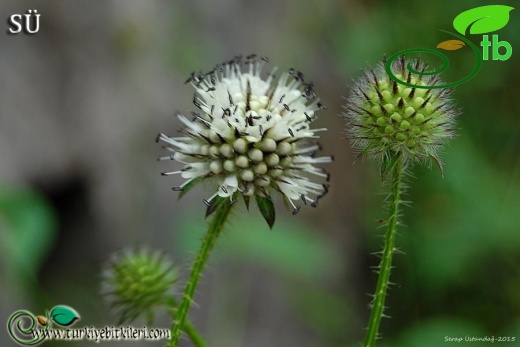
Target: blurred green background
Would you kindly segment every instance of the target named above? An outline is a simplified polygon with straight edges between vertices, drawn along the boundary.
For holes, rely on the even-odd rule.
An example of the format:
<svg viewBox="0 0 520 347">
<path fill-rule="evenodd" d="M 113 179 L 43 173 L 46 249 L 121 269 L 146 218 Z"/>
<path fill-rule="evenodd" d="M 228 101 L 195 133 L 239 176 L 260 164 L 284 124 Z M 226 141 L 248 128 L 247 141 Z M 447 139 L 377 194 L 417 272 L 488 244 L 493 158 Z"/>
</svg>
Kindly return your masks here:
<svg viewBox="0 0 520 347">
<path fill-rule="evenodd" d="M 375 65 L 386 55 L 414 47 L 433 48 L 440 42 L 451 38 L 439 30 L 452 30 L 453 17 L 466 9 L 491 4 L 483 1 L 457 2 L 444 0 L 436 2 L 382 1 L 257 1 L 123 1 L 51 0 L 44 2 L 5 0 L 0 5 L 2 18 L 36 8 L 42 15 L 40 32 L 34 36 L 0 34 L 0 282 L 0 321 L 5 322 L 13 311 L 24 308 L 38 315 L 60 303 L 74 307 L 82 316 L 77 326 L 102 326 L 115 324 L 117 320 L 108 310 L 98 292 L 101 267 L 115 250 L 143 245 L 166 252 L 183 270 L 187 270 L 205 227 L 203 199 L 209 191 L 197 188 L 180 202 L 170 188 L 181 182 L 159 175 L 176 164 L 155 162 L 162 150 L 154 141 L 157 132 L 174 133 L 179 126 L 174 111 L 192 111 L 192 87 L 182 84 L 192 71 L 205 70 L 236 55 L 255 53 L 270 57 L 270 67 L 302 69 L 327 108 L 315 124 L 329 128 L 323 139 L 324 154 L 333 154 L 331 192 L 317 209 L 303 209 L 295 218 L 280 205 L 276 227 L 270 232 L 259 214 L 240 207 L 213 255 L 198 292 L 191 318 L 213 347 L 246 346 L 359 346 L 367 323 L 369 296 L 374 290 L 376 277 L 371 268 L 379 262 L 373 254 L 381 249 L 383 231 L 377 221 L 386 216 L 381 206 L 385 196 L 374 163 L 354 162 L 340 114 L 353 79 L 360 77 L 360 69 Z M 520 81 L 520 60 L 516 50 L 520 45 L 520 14 L 513 10 L 509 24 L 497 34 L 513 46 L 513 55 L 507 62 L 485 61 L 479 74 L 468 83 L 457 87 L 453 96 L 462 113 L 458 120 L 458 137 L 444 150 L 445 178 L 435 168 L 415 167 L 407 196 L 414 203 L 405 209 L 397 245 L 404 254 L 397 256 L 386 313 L 393 318 L 383 320 L 381 347 L 444 346 L 444 337 L 516 336 L 517 342 L 505 345 L 520 345 Z M 442 75 L 445 81 L 457 80 L 473 67 L 472 54 L 468 48 L 449 53 L 451 67 Z M 46 342 L 46 346 L 84 346 L 87 342 Z M 154 326 L 169 327 L 169 320 L 163 312 Z M 1 346 L 15 346 L 4 332 L 0 336 Z M 160 344 L 155 342 L 134 342 L 134 346 Z M 478 45 L 482 37 L 473 35 L 470 39 Z"/>
</svg>

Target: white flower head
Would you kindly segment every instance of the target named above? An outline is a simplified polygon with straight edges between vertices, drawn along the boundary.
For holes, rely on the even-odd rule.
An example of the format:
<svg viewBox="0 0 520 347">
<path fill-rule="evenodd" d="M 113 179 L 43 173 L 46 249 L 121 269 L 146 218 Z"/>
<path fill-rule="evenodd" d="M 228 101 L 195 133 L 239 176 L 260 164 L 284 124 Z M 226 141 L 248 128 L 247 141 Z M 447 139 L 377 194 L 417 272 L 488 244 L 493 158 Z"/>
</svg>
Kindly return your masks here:
<svg viewBox="0 0 520 347">
<path fill-rule="evenodd" d="M 305 82 L 303 74 L 292 69 L 285 73 L 276 81 L 274 71 L 265 78 L 261 77 L 261 70 L 267 59 L 250 55 L 244 60 L 240 57 L 219 65 L 209 72 L 191 75 L 187 82 L 195 88 L 193 102 L 199 112 L 192 112 L 193 120 L 179 113 L 178 117 L 184 126 L 181 137 L 171 137 L 160 133 L 157 139 L 167 144 L 166 148 L 173 153 L 159 160 L 175 160 L 184 164 L 182 170 L 162 173 L 165 175 L 180 174 L 187 181 L 173 190 L 184 191 L 203 179 L 214 182 L 215 193 L 204 201 L 209 207 L 215 198 L 235 201 L 238 196 L 243 196 L 248 204 L 250 196 L 270 199 L 272 193 L 277 192 L 291 204 L 294 213 L 299 210 L 298 201 L 315 207 L 319 199 L 327 193 L 328 185 L 314 182 L 309 178 L 313 176 L 328 182 L 329 174 L 315 165 L 332 161 L 332 157 L 315 157 L 315 153 L 320 149 L 316 133 L 327 129 L 312 129 L 311 124 L 316 118 L 316 113 L 324 108 L 317 98 L 311 82 Z"/>
</svg>

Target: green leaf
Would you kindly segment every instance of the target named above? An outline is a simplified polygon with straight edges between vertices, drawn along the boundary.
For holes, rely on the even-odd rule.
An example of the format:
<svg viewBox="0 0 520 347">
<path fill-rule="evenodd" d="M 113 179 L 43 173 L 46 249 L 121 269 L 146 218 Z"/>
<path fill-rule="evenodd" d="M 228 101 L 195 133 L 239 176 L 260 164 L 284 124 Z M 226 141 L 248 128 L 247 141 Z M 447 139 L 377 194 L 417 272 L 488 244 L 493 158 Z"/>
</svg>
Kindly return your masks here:
<svg viewBox="0 0 520 347">
<path fill-rule="evenodd" d="M 470 34 L 483 34 L 499 30 L 507 25 L 510 17 L 509 12 L 515 8 L 503 5 L 488 5 L 471 9 L 463 12 L 456 17 L 453 22 L 453 25 L 456 30 L 463 35 L 465 35 L 467 29 L 470 28 Z"/>
<path fill-rule="evenodd" d="M 12 281 L 31 281 L 36 279 L 36 275 L 39 270 L 44 259 L 52 246 L 56 236 L 56 218 L 50 204 L 41 196 L 31 191 L 23 189 L 11 189 L 0 187 L 0 264 L 4 264 Z M 23 285 L 31 286 L 34 284 L 24 283 Z"/>
<path fill-rule="evenodd" d="M 275 210 L 274 205 L 271 198 L 269 196 L 265 197 L 263 197 L 256 195 L 256 198 L 257 204 L 262 215 L 272 230 L 275 220 Z"/>
<path fill-rule="evenodd" d="M 64 305 L 60 305 L 53 308 L 50 313 L 50 317 L 53 321 L 59 325 L 64 326 L 71 326 L 74 322 L 80 318 L 79 314 L 72 308 Z"/>
<path fill-rule="evenodd" d="M 247 210 L 249 211 L 250 199 L 250 197 L 248 196 L 243 196 L 245 205 Z"/>
<path fill-rule="evenodd" d="M 215 196 L 217 197 L 213 198 L 207 207 L 206 213 L 205 217 L 207 218 L 208 217 L 217 210 L 217 208 L 221 206 L 222 204 L 223 203 L 229 199 L 227 198 L 221 197 L 219 196 Z"/>
<path fill-rule="evenodd" d="M 430 158 L 435 162 L 440 172 L 442 178 L 444 178 L 444 171 L 442 163 L 440 159 L 436 156 L 430 154 Z"/>
<path fill-rule="evenodd" d="M 201 177 L 197 177 L 195 178 L 194 178 L 182 187 L 179 194 L 178 199 L 179 200 L 189 191 L 195 186 L 202 181 L 202 178 Z M 173 190 L 179 190 L 177 189 L 173 188 L 175 189 Z"/>
</svg>

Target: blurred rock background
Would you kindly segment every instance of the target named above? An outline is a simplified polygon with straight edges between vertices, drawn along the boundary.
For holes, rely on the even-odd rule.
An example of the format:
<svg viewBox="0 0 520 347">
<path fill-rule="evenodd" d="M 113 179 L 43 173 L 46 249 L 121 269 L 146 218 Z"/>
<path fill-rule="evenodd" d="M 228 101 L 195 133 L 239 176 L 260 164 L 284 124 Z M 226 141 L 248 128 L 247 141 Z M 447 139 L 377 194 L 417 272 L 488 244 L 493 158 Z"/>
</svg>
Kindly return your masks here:
<svg viewBox="0 0 520 347">
<path fill-rule="evenodd" d="M 175 164 L 156 161 L 162 150 L 154 141 L 157 132 L 175 133 L 179 125 L 174 112 L 192 110 L 192 88 L 184 83 L 191 71 L 205 70 L 237 54 L 256 53 L 270 57 L 270 67 L 302 69 L 329 110 L 322 111 L 316 126 L 329 128 L 322 141 L 325 153 L 333 154 L 331 192 L 317 210 L 303 209 L 295 218 L 280 205 L 277 226 L 269 232 L 260 215 L 241 208 L 213 256 L 196 298 L 201 308 L 192 309 L 192 319 L 212 346 L 358 346 L 366 327 L 368 296 L 375 288 L 375 277 L 370 268 L 379 262 L 372 253 L 380 250 L 383 232 L 377 221 L 386 216 L 380 207 L 384 197 L 374 163 L 355 163 L 342 129 L 341 107 L 358 70 L 378 63 L 383 55 L 414 47 L 434 47 L 447 37 L 437 29 L 451 30 L 453 17 L 473 5 L 450 2 L 410 3 L 403 0 L 333 1 L 164 1 L 113 0 L 101 2 L 78 0 L 41 2 L 4 0 L 0 5 L 4 28 L 0 37 L 0 281 L 0 321 L 6 322 L 11 312 L 23 308 L 39 314 L 59 303 L 74 307 L 83 316 L 77 326 L 103 326 L 116 324 L 99 294 L 100 269 L 114 251 L 143 245 L 164 251 L 186 271 L 204 229 L 202 200 L 209 192 L 199 188 L 179 202 L 171 187 L 179 184 L 176 178 L 159 176 Z M 486 61 L 478 77 L 456 89 L 454 96 L 463 113 L 459 119 L 460 133 L 444 152 L 445 179 L 433 168 L 415 168 L 408 195 L 414 203 L 406 211 L 397 245 L 406 254 L 397 256 L 387 313 L 394 318 L 383 321 L 381 346 L 442 346 L 445 336 L 520 336 L 520 99 L 520 66 L 515 48 L 520 46 L 520 19 L 514 10 L 509 23 L 498 35 L 513 46 L 513 58 L 504 62 Z M 7 17 L 36 8 L 41 15 L 40 32 L 35 35 L 7 35 Z M 447 80 L 459 79 L 473 62 L 470 52 L 450 53 L 452 67 L 442 76 Z M 162 313 L 154 326 L 170 327 L 169 319 Z M 5 334 L 0 334 L 1 346 L 15 345 Z M 84 346 L 88 342 L 65 342 L 71 346 Z M 112 342 L 105 345 L 122 345 L 126 342 Z M 152 343 L 134 342 L 135 347 Z"/>
</svg>

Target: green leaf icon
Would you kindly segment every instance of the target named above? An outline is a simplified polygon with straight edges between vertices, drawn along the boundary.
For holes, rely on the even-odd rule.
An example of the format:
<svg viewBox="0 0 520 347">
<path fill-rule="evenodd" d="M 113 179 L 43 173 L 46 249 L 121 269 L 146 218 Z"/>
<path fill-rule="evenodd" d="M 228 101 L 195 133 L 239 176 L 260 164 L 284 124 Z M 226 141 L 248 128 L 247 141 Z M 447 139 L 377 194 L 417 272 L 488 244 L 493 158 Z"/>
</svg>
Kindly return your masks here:
<svg viewBox="0 0 520 347">
<path fill-rule="evenodd" d="M 468 27 L 470 28 L 470 34 L 484 34 L 498 30 L 506 26 L 510 18 L 509 14 L 513 7 L 502 5 L 488 5 L 471 9 L 463 12 L 456 17 L 453 22 L 453 25 L 456 30 L 464 36 Z"/>
<path fill-rule="evenodd" d="M 70 307 L 62 305 L 60 305 L 53 308 L 50 313 L 50 317 L 53 321 L 59 325 L 64 326 L 69 326 L 73 324 L 77 320 L 80 318 L 79 314 L 75 310 Z"/>
<path fill-rule="evenodd" d="M 274 205 L 271 198 L 269 197 L 263 197 L 255 194 L 256 198 L 257 204 L 262 215 L 272 230 L 275 220 L 275 210 Z"/>
</svg>

